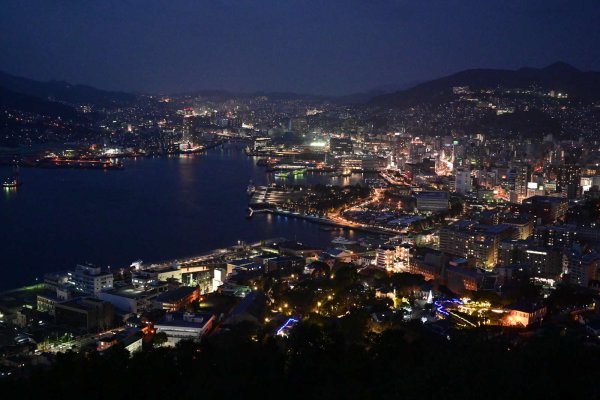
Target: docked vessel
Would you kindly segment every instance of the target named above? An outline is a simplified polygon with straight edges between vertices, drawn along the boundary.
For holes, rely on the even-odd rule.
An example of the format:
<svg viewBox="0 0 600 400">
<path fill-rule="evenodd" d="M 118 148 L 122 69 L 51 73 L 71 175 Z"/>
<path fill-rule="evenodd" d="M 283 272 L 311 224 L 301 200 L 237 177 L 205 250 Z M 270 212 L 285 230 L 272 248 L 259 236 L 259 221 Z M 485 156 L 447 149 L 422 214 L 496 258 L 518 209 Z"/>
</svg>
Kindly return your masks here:
<svg viewBox="0 0 600 400">
<path fill-rule="evenodd" d="M 37 161 L 36 165 L 39 167 L 54 168 L 66 168 L 89 169 L 124 169 L 122 162 L 116 162 L 111 159 L 85 158 L 81 157 L 77 158 L 71 158 L 54 156 L 52 157 L 45 157 Z"/>
<path fill-rule="evenodd" d="M 341 237 L 337 237 L 331 241 L 332 244 L 347 245 L 352 245 L 358 243 L 355 241 L 353 241 L 340 236 Z"/>
</svg>

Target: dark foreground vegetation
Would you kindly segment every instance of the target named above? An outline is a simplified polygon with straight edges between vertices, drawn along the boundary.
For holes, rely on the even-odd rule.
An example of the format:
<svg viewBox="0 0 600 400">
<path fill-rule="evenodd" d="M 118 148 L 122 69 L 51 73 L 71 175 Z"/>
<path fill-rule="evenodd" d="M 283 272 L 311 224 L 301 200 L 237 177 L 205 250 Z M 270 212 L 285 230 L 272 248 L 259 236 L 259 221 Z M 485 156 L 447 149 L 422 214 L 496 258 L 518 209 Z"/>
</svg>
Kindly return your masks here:
<svg viewBox="0 0 600 400">
<path fill-rule="evenodd" d="M 30 398 L 61 399 L 73 398 L 86 399 L 273 398 L 335 399 L 340 398 L 380 399 L 394 398 L 415 399 L 520 399 L 599 398 L 600 349 L 560 332 L 549 332 L 541 336 L 524 338 L 517 334 L 496 336 L 490 332 L 475 330 L 455 334 L 451 339 L 426 332 L 417 323 L 402 330 L 393 329 L 350 342 L 340 329 L 315 319 L 298 325 L 287 339 L 263 336 L 249 327 L 221 333 L 201 344 L 182 342 L 174 349 L 161 348 L 142 351 L 130 358 L 127 351 L 115 347 L 103 354 L 93 353 L 86 355 L 71 353 L 59 355 L 51 368 L 32 371 L 27 378 L 0 382 L 0 394 L 15 394 L 20 399 Z"/>
</svg>

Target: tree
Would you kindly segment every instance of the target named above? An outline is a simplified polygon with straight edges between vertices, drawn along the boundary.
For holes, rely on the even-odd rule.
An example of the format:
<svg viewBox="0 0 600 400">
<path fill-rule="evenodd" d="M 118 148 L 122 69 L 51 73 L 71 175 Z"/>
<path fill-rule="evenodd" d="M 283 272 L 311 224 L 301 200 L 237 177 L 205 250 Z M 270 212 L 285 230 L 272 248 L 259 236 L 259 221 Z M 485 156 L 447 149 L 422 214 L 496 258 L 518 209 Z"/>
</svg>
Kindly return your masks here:
<svg viewBox="0 0 600 400">
<path fill-rule="evenodd" d="M 390 281 L 392 285 L 399 289 L 410 287 L 414 287 L 419 286 L 425 283 L 425 279 L 424 279 L 423 275 L 418 274 L 414 274 L 403 272 L 399 273 L 395 273 L 390 276 Z"/>
<path fill-rule="evenodd" d="M 159 332 L 155 334 L 153 338 L 153 342 L 154 346 L 159 347 L 166 343 L 168 341 L 168 337 L 166 333 L 164 332 Z"/>
</svg>

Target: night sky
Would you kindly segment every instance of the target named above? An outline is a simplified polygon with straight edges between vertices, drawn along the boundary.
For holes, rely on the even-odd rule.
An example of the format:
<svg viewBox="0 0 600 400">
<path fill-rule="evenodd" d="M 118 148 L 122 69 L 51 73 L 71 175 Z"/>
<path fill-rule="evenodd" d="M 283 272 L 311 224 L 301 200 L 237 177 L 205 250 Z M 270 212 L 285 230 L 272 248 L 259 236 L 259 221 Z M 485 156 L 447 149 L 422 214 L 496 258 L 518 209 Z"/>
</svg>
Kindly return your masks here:
<svg viewBox="0 0 600 400">
<path fill-rule="evenodd" d="M 40 80 L 56 79 L 88 84 L 107 89 L 168 93 L 207 89 L 225 89 L 235 91 L 291 91 L 320 94 L 343 94 L 430 79 L 473 67 L 514 68 L 525 66 L 540 67 L 562 59 L 584 70 L 600 70 L 600 0 L 473 1 L 314 0 L 205 0 L 187 1 L 165 0 L 2 0 L 0 8 L 0 70 Z"/>
</svg>

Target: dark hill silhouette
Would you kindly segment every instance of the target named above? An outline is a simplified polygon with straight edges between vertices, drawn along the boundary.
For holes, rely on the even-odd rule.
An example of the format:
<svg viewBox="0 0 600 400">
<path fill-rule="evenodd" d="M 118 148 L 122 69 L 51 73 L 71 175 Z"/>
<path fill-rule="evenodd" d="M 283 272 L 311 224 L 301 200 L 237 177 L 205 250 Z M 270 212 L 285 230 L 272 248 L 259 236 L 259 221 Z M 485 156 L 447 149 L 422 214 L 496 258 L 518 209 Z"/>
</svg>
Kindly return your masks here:
<svg viewBox="0 0 600 400">
<path fill-rule="evenodd" d="M 37 97 L 11 91 L 0 87 L 0 109 L 13 110 L 17 110 L 53 117 L 60 117 L 66 119 L 78 119 L 78 112 L 72 107 L 61 103 L 50 101 Z"/>
<path fill-rule="evenodd" d="M 564 62 L 558 62 L 543 68 L 523 68 L 516 70 L 486 69 L 472 69 L 463 71 L 441 78 L 422 83 L 409 89 L 375 97 L 370 101 L 371 105 L 386 107 L 396 107 L 401 108 L 413 106 L 422 103 L 443 103 L 454 98 L 452 91 L 453 86 L 468 86 L 474 89 L 492 89 L 497 87 L 512 88 L 525 88 L 533 86 L 537 86 L 547 89 L 551 89 L 568 93 L 570 97 L 580 99 L 584 101 L 595 101 L 600 100 L 600 72 L 584 72 Z"/>
<path fill-rule="evenodd" d="M 44 82 L 12 75 L 4 72 L 0 72 L 0 88 L 25 95 L 52 101 L 63 102 L 73 104 L 88 104 L 100 107 L 115 107 L 129 104 L 136 100 L 136 95 L 127 93 L 101 90 L 90 86 L 82 85 L 74 85 L 67 82 L 59 81 L 52 81 Z"/>
</svg>

